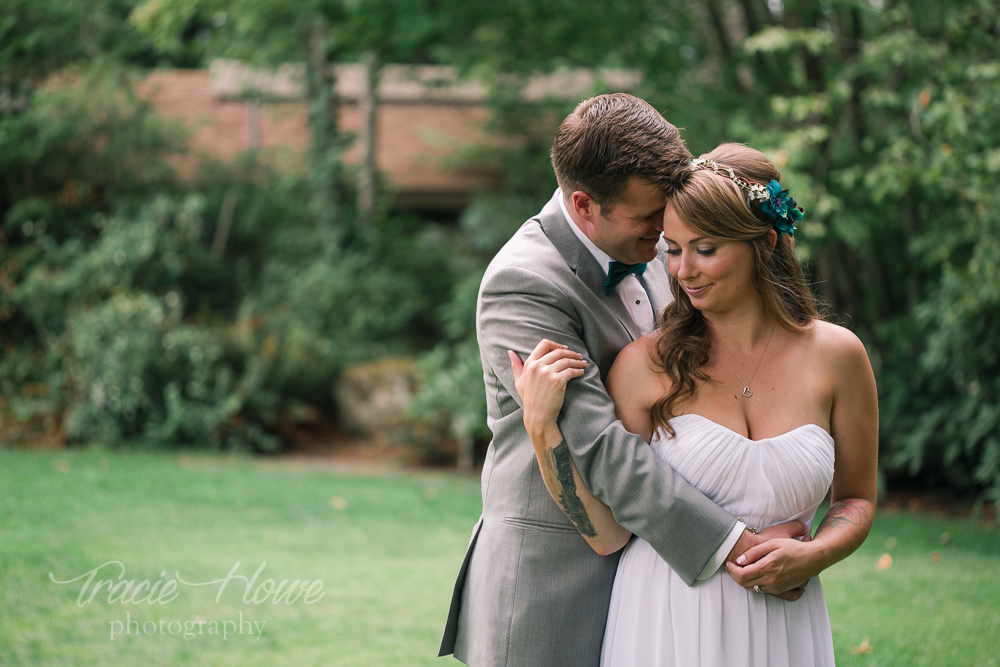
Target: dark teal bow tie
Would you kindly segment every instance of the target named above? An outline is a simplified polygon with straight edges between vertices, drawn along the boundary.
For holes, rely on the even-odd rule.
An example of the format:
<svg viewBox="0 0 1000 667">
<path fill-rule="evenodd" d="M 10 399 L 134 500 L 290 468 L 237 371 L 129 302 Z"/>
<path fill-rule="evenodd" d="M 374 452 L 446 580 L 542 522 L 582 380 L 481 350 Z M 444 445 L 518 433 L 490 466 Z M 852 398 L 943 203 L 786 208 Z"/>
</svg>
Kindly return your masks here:
<svg viewBox="0 0 1000 667">
<path fill-rule="evenodd" d="M 604 286 L 604 294 L 609 295 L 613 292 L 618 284 L 629 274 L 642 275 L 646 268 L 647 263 L 627 264 L 611 260 L 608 273 L 608 278 Z"/>
</svg>

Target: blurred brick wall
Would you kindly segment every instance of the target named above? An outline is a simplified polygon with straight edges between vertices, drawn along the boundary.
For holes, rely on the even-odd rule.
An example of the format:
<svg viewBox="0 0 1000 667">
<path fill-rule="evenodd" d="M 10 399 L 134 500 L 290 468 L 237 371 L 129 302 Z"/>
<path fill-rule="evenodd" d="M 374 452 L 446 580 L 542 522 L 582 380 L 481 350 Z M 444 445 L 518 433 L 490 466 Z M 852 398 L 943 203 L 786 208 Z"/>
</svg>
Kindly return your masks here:
<svg viewBox="0 0 1000 667">
<path fill-rule="evenodd" d="M 488 135 L 483 128 L 488 116 L 486 87 L 482 83 L 459 79 L 451 67 L 388 65 L 382 69 L 378 91 L 377 167 L 401 204 L 459 209 L 475 190 L 495 185 L 497 176 L 459 164 L 457 158 L 470 148 L 497 146 L 506 139 Z M 306 169 L 308 164 L 302 154 L 309 142 L 305 105 L 302 99 L 302 66 L 286 65 L 270 71 L 256 70 L 239 61 L 216 59 L 208 70 L 178 70 L 153 72 L 140 87 L 140 93 L 166 116 L 180 120 L 190 129 L 192 154 L 177 161 L 183 175 L 192 177 L 199 152 L 225 161 L 256 145 L 264 159 L 289 169 Z M 598 91 L 633 90 L 639 85 L 638 73 L 626 70 L 574 70 L 561 70 L 531 78 L 523 92 L 525 104 L 554 100 L 570 105 Z M 336 66 L 337 94 L 341 101 L 341 130 L 356 134 L 361 124 L 357 101 L 364 91 L 364 72 L 358 64 Z M 537 131 L 544 136 L 553 135 L 561 118 L 554 117 Z M 360 149 L 353 145 L 344 159 L 349 165 L 360 162 Z M 265 100 L 258 103 L 246 101 L 249 96 Z"/>
<path fill-rule="evenodd" d="M 492 185 L 492 175 L 468 169 L 458 169 L 446 163 L 455 158 L 456 151 L 474 145 L 489 145 L 490 139 L 481 127 L 489 114 L 483 105 L 471 103 L 421 102 L 381 102 L 378 116 L 377 161 L 378 169 L 402 202 L 430 206 L 458 207 L 465 203 L 474 190 Z M 259 102 L 255 132 L 251 130 L 254 123 L 253 102 L 222 97 L 214 90 L 209 72 L 198 70 L 155 71 L 139 87 L 140 94 L 165 116 L 182 121 L 191 133 L 190 146 L 192 154 L 179 159 L 176 164 L 185 177 L 192 177 L 199 153 L 223 160 L 235 158 L 255 141 L 266 159 L 295 169 L 306 165 L 302 155 L 309 142 L 305 103 L 293 101 Z M 341 130 L 356 133 L 361 123 L 356 102 L 347 100 L 341 106 Z M 344 158 L 349 165 L 360 161 L 360 149 L 354 145 Z"/>
</svg>

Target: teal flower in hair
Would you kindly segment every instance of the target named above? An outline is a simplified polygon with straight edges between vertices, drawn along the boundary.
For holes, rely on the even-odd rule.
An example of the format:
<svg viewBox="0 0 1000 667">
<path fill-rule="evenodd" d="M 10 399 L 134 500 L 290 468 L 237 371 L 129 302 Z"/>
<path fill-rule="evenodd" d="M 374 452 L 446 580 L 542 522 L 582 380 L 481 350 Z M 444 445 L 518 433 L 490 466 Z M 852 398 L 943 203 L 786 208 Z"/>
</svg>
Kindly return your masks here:
<svg viewBox="0 0 1000 667">
<path fill-rule="evenodd" d="M 788 189 L 782 189 L 778 181 L 772 179 L 766 187 L 758 183 L 750 181 L 744 177 L 736 174 L 734 169 L 722 166 L 711 160 L 700 158 L 691 160 L 689 164 L 692 171 L 711 170 L 718 176 L 729 178 L 745 191 L 751 201 L 760 202 L 761 209 L 773 223 L 775 230 L 780 234 L 784 233 L 792 237 L 797 228 L 794 223 L 802 219 L 804 211 L 788 193 Z"/>
<path fill-rule="evenodd" d="M 803 218 L 803 210 L 788 193 L 788 189 L 782 189 L 780 183 L 776 180 L 771 180 L 766 189 L 769 199 L 761 203 L 761 209 L 774 223 L 776 231 L 792 236 L 796 230 L 794 223 Z"/>
</svg>

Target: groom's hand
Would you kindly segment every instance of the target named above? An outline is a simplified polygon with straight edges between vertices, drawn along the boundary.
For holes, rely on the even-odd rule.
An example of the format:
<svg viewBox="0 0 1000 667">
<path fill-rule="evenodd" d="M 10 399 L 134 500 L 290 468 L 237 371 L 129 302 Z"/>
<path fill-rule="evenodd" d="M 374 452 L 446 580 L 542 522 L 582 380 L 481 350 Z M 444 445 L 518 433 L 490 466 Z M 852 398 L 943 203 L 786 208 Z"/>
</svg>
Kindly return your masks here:
<svg viewBox="0 0 1000 667">
<path fill-rule="evenodd" d="M 765 528 L 756 533 L 745 530 L 727 557 L 727 562 L 737 562 L 738 558 L 754 548 L 772 539 L 785 538 L 797 538 L 807 536 L 809 532 L 807 526 L 800 521 L 792 521 L 786 523 L 778 524 Z M 757 560 L 744 560 L 738 565 L 747 565 Z"/>
<path fill-rule="evenodd" d="M 756 534 L 746 530 L 731 550 L 726 563 L 727 570 L 735 582 L 749 590 L 753 590 L 755 585 L 761 586 L 761 592 L 774 595 L 785 600 L 797 600 L 804 592 L 808 577 L 802 577 L 800 573 L 791 571 L 786 574 L 770 572 L 766 580 L 761 577 L 761 567 L 748 568 L 773 550 L 778 545 L 791 539 L 795 544 L 801 544 L 797 538 L 810 541 L 808 527 L 799 520 L 767 527 Z"/>
</svg>

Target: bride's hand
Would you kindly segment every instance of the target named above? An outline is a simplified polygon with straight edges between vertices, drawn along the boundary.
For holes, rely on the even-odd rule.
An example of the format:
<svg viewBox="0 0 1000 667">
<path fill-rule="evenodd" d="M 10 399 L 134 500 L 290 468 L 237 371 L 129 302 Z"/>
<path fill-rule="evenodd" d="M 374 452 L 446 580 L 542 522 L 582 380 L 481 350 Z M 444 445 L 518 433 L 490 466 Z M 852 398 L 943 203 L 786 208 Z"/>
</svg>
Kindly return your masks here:
<svg viewBox="0 0 1000 667">
<path fill-rule="evenodd" d="M 759 592 L 775 595 L 787 600 L 794 600 L 801 596 L 808 581 L 820 571 L 813 562 L 815 551 L 808 538 L 801 540 L 785 538 L 776 538 L 767 541 L 747 551 L 744 555 L 746 559 L 740 564 L 728 562 L 727 566 L 730 576 L 739 584 L 748 590 L 754 590 L 754 586 L 759 586 Z"/>
<path fill-rule="evenodd" d="M 517 393 L 522 398 L 524 423 L 529 434 L 539 432 L 548 424 L 554 424 L 562 407 L 567 383 L 572 379 L 583 376 L 588 362 L 579 354 L 563 346 L 543 338 L 523 363 L 515 352 L 508 350 Z"/>
</svg>

